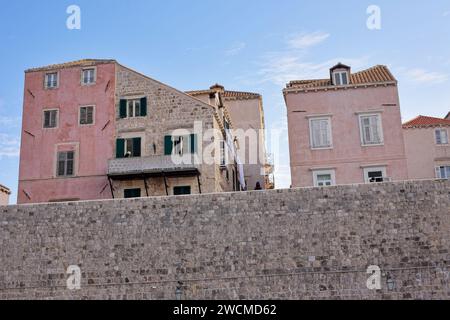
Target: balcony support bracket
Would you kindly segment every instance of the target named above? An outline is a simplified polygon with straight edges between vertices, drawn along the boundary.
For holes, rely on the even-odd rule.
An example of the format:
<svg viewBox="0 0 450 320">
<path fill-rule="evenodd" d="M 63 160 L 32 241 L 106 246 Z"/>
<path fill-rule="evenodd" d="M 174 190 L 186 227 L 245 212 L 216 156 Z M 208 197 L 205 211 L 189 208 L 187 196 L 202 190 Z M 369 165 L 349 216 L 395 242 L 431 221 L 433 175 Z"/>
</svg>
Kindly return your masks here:
<svg viewBox="0 0 450 320">
<path fill-rule="evenodd" d="M 169 196 L 168 186 L 167 179 L 166 175 L 165 174 L 163 175 L 165 187 L 167 197 L 168 196 Z"/>
<path fill-rule="evenodd" d="M 143 176 L 144 183 L 146 191 L 146 196 L 149 197 L 149 192 L 147 180 L 145 176 Z"/>
<path fill-rule="evenodd" d="M 115 199 L 114 190 L 112 183 L 112 181 L 111 177 L 108 177 L 109 184 L 112 196 L 112 199 Z"/>
<path fill-rule="evenodd" d="M 203 194 L 202 193 L 200 178 L 200 174 L 197 174 L 197 180 L 198 184 L 199 194 Z"/>
</svg>

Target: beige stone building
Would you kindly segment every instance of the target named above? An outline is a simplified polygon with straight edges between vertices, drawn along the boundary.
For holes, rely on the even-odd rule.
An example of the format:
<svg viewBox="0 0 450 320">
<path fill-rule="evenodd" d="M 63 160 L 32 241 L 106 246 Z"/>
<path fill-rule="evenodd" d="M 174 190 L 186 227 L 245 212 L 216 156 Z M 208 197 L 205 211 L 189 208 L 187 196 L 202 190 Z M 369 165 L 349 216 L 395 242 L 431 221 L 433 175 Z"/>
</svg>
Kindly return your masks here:
<svg viewBox="0 0 450 320">
<path fill-rule="evenodd" d="M 233 120 L 235 136 L 237 140 L 238 152 L 244 165 L 245 179 L 248 190 L 254 190 L 258 182 L 262 188 L 275 188 L 271 177 L 273 170 L 272 166 L 268 163 L 267 158 L 265 142 L 265 127 L 263 103 L 262 96 L 257 93 L 234 91 L 225 90 L 223 86 L 216 84 L 206 90 L 192 91 L 186 93 L 197 98 L 213 106 L 224 105 L 229 114 L 230 118 Z"/>
<path fill-rule="evenodd" d="M 127 197 L 194 194 L 238 191 L 245 188 L 244 180 L 240 178 L 243 168 L 238 165 L 234 156 L 234 142 L 227 132 L 235 124 L 223 104 L 211 105 L 121 65 L 117 65 L 116 98 L 117 103 L 116 128 L 116 158 L 109 161 L 108 175 L 115 197 Z M 225 143 L 231 148 L 224 148 Z M 179 156 L 179 161 L 173 158 Z"/>
<path fill-rule="evenodd" d="M 8 205 L 9 203 L 9 198 L 11 193 L 10 189 L 0 184 L 0 206 Z"/>
</svg>

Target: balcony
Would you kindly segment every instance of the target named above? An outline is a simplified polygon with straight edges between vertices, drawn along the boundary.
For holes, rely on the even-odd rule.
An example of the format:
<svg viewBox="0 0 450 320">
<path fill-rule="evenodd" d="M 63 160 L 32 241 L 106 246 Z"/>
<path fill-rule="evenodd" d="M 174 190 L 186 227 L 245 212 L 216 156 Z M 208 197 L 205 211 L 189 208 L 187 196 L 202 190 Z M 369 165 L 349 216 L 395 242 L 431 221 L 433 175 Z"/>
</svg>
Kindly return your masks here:
<svg viewBox="0 0 450 320">
<path fill-rule="evenodd" d="M 144 157 L 122 158 L 109 160 L 108 169 L 108 176 L 117 179 L 121 178 L 126 179 L 135 177 L 150 176 L 175 176 L 198 175 L 199 173 L 198 166 L 191 160 L 192 164 L 185 164 L 183 163 L 179 164 L 174 162 L 171 156 L 152 156 L 148 157 Z"/>
</svg>

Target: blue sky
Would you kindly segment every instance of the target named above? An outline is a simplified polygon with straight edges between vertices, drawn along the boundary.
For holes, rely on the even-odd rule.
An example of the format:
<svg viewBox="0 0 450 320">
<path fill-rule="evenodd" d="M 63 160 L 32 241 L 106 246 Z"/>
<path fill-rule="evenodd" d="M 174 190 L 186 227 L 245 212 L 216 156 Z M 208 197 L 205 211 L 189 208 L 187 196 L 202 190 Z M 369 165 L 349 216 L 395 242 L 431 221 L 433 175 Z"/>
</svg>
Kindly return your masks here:
<svg viewBox="0 0 450 320">
<path fill-rule="evenodd" d="M 134 0 L 57 1 L 51 0 L 29 1 L 2 1 L 0 13 L 0 37 L 2 44 L 0 64 L 3 75 L 0 80 L 0 182 L 13 190 L 12 203 L 16 200 L 18 172 L 18 155 L 21 127 L 24 70 L 32 67 L 86 58 L 113 58 L 128 66 L 181 90 L 205 89 L 217 82 L 232 90 L 254 91 L 263 94 L 267 129 L 281 129 L 281 143 L 275 159 L 277 168 L 276 181 L 278 187 L 289 187 L 290 182 L 285 107 L 281 92 L 285 81 L 297 79 L 326 77 L 328 68 L 338 61 L 350 64 L 354 71 L 378 64 L 387 64 L 399 81 L 399 85 L 403 119 L 407 120 L 419 114 L 442 117 L 450 110 L 450 2 L 446 0 L 421 1 L 391 0 L 304 1 L 298 0 L 269 1 L 243 0 L 212 1 L 200 0 L 168 0 L 164 1 Z M 73 4 L 81 7 L 81 30 L 66 29 L 67 7 Z M 366 12 L 369 5 L 378 5 L 381 10 L 381 30 L 369 30 L 365 24 L 369 16 Z"/>
</svg>

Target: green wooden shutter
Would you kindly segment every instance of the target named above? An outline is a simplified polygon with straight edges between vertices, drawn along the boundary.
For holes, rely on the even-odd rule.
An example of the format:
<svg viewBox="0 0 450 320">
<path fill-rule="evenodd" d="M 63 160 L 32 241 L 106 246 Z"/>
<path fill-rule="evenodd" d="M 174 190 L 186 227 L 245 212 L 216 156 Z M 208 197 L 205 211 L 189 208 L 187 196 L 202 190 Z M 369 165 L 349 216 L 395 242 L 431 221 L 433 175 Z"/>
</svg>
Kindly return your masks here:
<svg viewBox="0 0 450 320">
<path fill-rule="evenodd" d="M 147 97 L 143 97 L 145 98 L 141 98 L 140 102 L 141 106 L 141 112 L 140 116 L 144 117 L 147 116 Z"/>
<path fill-rule="evenodd" d="M 164 154 L 167 155 L 171 155 L 172 153 L 173 144 L 172 143 L 172 137 L 170 136 L 165 136 L 164 143 Z"/>
<path fill-rule="evenodd" d="M 197 152 L 197 135 L 193 134 L 191 134 L 190 137 L 191 149 L 191 153 L 194 154 Z"/>
<path fill-rule="evenodd" d="M 133 138 L 133 157 L 140 157 L 141 155 L 141 138 Z"/>
<path fill-rule="evenodd" d="M 120 102 L 120 118 L 126 118 L 127 116 L 127 100 L 123 99 L 121 99 Z"/>
<path fill-rule="evenodd" d="M 116 142 L 116 158 L 124 158 L 125 154 L 125 140 L 123 139 L 117 139 Z"/>
</svg>

